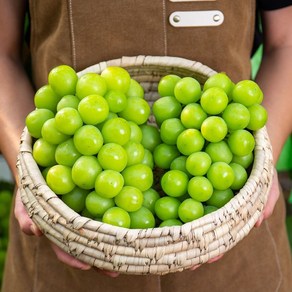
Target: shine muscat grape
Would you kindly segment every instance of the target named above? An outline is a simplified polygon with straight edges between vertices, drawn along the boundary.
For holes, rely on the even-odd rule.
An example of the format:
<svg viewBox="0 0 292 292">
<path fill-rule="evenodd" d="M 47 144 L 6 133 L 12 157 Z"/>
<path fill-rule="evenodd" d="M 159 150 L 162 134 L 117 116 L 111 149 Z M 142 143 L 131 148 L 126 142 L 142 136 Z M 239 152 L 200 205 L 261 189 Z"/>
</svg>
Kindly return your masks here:
<svg viewBox="0 0 292 292">
<path fill-rule="evenodd" d="M 158 93 L 160 97 L 150 106 L 144 98 L 144 89 L 124 68 L 111 66 L 104 69 L 101 73 L 86 73 L 80 77 L 70 66 L 61 65 L 52 69 L 48 75 L 48 82 L 35 93 L 35 109 L 27 115 L 26 126 L 33 139 L 33 156 L 44 176 L 48 185 L 70 208 L 84 216 L 110 224 L 126 228 L 149 228 L 178 225 L 197 219 L 220 208 L 233 198 L 247 180 L 254 156 L 253 152 L 255 145 L 254 132 L 265 126 L 267 119 L 267 112 L 262 105 L 263 93 L 257 84 L 250 80 L 243 80 L 235 84 L 225 73 L 214 74 L 201 85 L 194 77 L 171 74 L 163 76 L 158 83 Z M 156 126 L 148 122 L 151 112 L 156 120 Z"/>
</svg>

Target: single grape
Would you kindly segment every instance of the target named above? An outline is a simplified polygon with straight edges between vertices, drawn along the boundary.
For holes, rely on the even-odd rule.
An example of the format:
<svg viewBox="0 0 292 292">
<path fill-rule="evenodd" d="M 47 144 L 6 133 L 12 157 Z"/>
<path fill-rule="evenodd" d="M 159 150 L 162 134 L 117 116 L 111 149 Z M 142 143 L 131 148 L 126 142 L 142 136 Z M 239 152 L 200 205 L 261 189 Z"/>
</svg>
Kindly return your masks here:
<svg viewBox="0 0 292 292">
<path fill-rule="evenodd" d="M 247 126 L 247 129 L 255 131 L 260 129 L 265 126 L 266 123 L 268 118 L 268 114 L 267 111 L 262 105 L 258 104 L 254 104 L 248 108 L 248 110 L 250 114 L 250 118 L 249 122 Z"/>
<path fill-rule="evenodd" d="M 56 128 L 62 133 L 68 135 L 73 135 L 83 124 L 82 118 L 77 110 L 73 108 L 68 107 L 62 109 L 57 112 L 55 116 L 55 120 Z"/>
<path fill-rule="evenodd" d="M 107 86 L 105 81 L 99 74 L 91 72 L 87 73 L 86 73 L 80 77 L 79 78 L 76 85 L 76 95 L 80 100 L 89 95 L 97 95 L 104 96 L 107 90 Z"/>
<path fill-rule="evenodd" d="M 156 216 L 162 221 L 170 219 L 177 219 L 178 217 L 178 210 L 181 203 L 178 199 L 173 197 L 166 196 L 158 199 L 155 204 L 154 208 Z"/>
<path fill-rule="evenodd" d="M 177 100 L 182 104 L 186 105 L 187 104 L 196 102 L 200 99 L 201 95 L 201 86 L 199 82 L 194 78 L 190 77 L 183 77 L 182 79 L 177 82 L 174 88 L 174 95 Z"/>
<path fill-rule="evenodd" d="M 129 142 L 131 133 L 131 129 L 129 124 L 125 119 L 121 118 L 117 117 L 119 118 L 114 118 L 107 120 L 104 124 L 102 128 L 102 132 L 103 138 L 105 143 L 116 143 L 122 145 L 124 145 Z"/>
<path fill-rule="evenodd" d="M 218 87 L 212 87 L 210 88 L 205 90 L 201 96 L 200 103 L 203 109 L 207 114 L 211 115 L 215 115 L 219 114 L 224 111 L 227 106 L 229 101 L 227 95 L 224 90 Z"/>
<path fill-rule="evenodd" d="M 118 172 L 114 170 L 104 170 L 98 174 L 95 181 L 95 189 L 96 193 L 102 197 L 107 198 L 114 198 L 122 189 L 124 185 L 124 179 L 122 175 Z"/>
<path fill-rule="evenodd" d="M 69 107 L 73 108 L 78 109 L 78 105 L 80 100 L 79 99 L 79 98 L 74 95 L 64 95 L 60 100 L 57 105 L 57 111 L 61 110 L 62 108 Z"/>
<path fill-rule="evenodd" d="M 78 187 L 75 187 L 72 191 L 61 196 L 62 201 L 74 211 L 79 213 L 84 210 L 85 206 L 85 201 L 88 194 L 88 191 Z"/>
<path fill-rule="evenodd" d="M 153 157 L 155 165 L 163 169 L 169 169 L 170 167 L 171 162 L 177 157 L 181 154 L 180 153 L 175 145 L 170 145 L 163 143 L 162 143 L 155 147 L 155 148 L 153 152 Z"/>
<path fill-rule="evenodd" d="M 73 165 L 76 161 L 81 155 L 79 151 L 77 150 L 75 146 L 72 138 L 69 138 L 69 139 L 65 141 L 58 145 L 57 145 L 55 153 L 55 158 L 57 163 L 63 165 L 67 166 L 72 167 Z"/>
<path fill-rule="evenodd" d="M 116 226 L 126 228 L 130 228 L 131 221 L 129 213 L 123 209 L 118 207 L 112 207 L 105 212 L 102 218 L 102 221 L 105 223 Z"/>
<path fill-rule="evenodd" d="M 130 126 L 130 138 L 129 140 L 137 143 L 141 143 L 142 139 L 142 131 L 140 127 L 140 126 L 135 123 L 131 121 L 128 121 L 128 122 Z"/>
<path fill-rule="evenodd" d="M 48 119 L 43 125 L 41 132 L 42 137 L 48 142 L 52 144 L 59 144 L 67 140 L 70 136 L 63 133 L 59 131 L 56 125 L 56 121 L 55 118 L 50 118 L 52 119 Z"/>
<path fill-rule="evenodd" d="M 42 136 L 41 131 L 44 123 L 48 120 L 54 118 L 54 113 L 51 111 L 47 109 L 35 109 L 28 114 L 25 121 L 28 131 L 31 136 L 35 138 L 41 138 Z"/>
<path fill-rule="evenodd" d="M 201 126 L 201 133 L 202 135 L 207 141 L 212 142 L 218 142 L 224 139 L 227 134 L 228 130 L 226 123 L 221 117 L 217 116 L 210 116 L 204 120 Z"/>
<path fill-rule="evenodd" d="M 124 186 L 120 192 L 114 197 L 115 205 L 123 209 L 128 212 L 133 212 L 138 210 L 142 207 L 143 199 L 143 194 L 140 189 L 137 188 L 132 186 Z"/>
<path fill-rule="evenodd" d="M 196 103 L 192 103 L 188 104 L 182 109 L 180 117 L 182 123 L 185 128 L 194 128 L 200 130 L 203 121 L 207 118 L 207 114 L 203 109 L 200 104 Z"/>
<path fill-rule="evenodd" d="M 40 109 L 40 108 L 47 109 L 55 113 L 57 109 L 57 105 L 60 100 L 60 98 L 54 91 L 50 85 L 46 84 L 38 89 L 35 94 L 34 97 L 34 103 L 36 107 Z"/>
<path fill-rule="evenodd" d="M 106 100 L 103 96 L 95 94 L 93 94 L 85 97 L 79 102 L 78 109 L 80 115 L 85 124 L 94 125 L 96 125 L 106 120 L 107 117 L 109 113 L 109 106 Z"/>
<path fill-rule="evenodd" d="M 159 227 L 163 227 L 168 226 L 168 227 L 173 226 L 181 226 L 183 223 L 178 219 L 167 219 L 169 220 L 165 220 L 160 223 Z"/>
<path fill-rule="evenodd" d="M 225 190 L 229 188 L 231 188 L 230 187 L 234 181 L 234 174 L 233 170 L 230 165 L 224 162 L 214 162 L 210 167 L 207 173 L 207 177 L 212 184 L 214 189 L 221 190 Z"/>
<path fill-rule="evenodd" d="M 133 229 L 141 229 L 154 228 L 155 226 L 155 218 L 152 212 L 145 207 L 142 206 L 139 210 L 133 212 L 129 212 L 130 217 L 131 221 L 130 228 Z"/>
<path fill-rule="evenodd" d="M 173 74 L 170 74 L 163 76 L 160 80 L 158 84 L 158 92 L 161 97 L 166 96 L 174 96 L 174 88 L 178 81 L 181 80 L 181 77 L 177 75 Z"/>
<path fill-rule="evenodd" d="M 66 95 L 75 94 L 76 84 L 78 80 L 78 76 L 73 68 L 67 65 L 62 65 L 55 67 L 49 72 L 48 77 L 48 82 L 50 86 L 51 86 L 55 93 L 61 97 Z"/>
<path fill-rule="evenodd" d="M 145 150 L 142 144 L 136 142 L 130 141 L 123 146 L 127 153 L 127 166 L 132 166 L 130 165 L 138 164 L 142 163 L 143 157 L 144 159 Z"/>
<path fill-rule="evenodd" d="M 144 89 L 139 82 L 138 83 L 135 79 L 131 78 L 130 83 L 130 85 L 128 91 L 127 90 L 126 95 L 127 97 L 131 97 L 144 98 Z"/>
<path fill-rule="evenodd" d="M 119 91 L 111 90 L 107 92 L 104 97 L 108 104 L 109 108 L 110 111 L 116 113 L 120 112 L 125 109 L 125 108 L 127 104 L 127 98 L 125 94 Z"/>
<path fill-rule="evenodd" d="M 81 188 L 88 190 L 93 189 L 95 186 L 95 182 L 97 177 L 102 171 L 101 165 L 99 163 L 96 157 L 94 156 L 85 156 L 85 155 L 78 158 L 72 167 L 72 178 L 75 184 Z"/>
<path fill-rule="evenodd" d="M 149 150 L 149 151 L 153 152 L 156 146 L 157 146 L 162 142 L 161 140 L 160 133 L 158 129 L 158 128 L 153 125 L 144 124 L 140 126 L 140 127 L 142 134 L 142 138 L 141 143 L 144 147 L 144 148 Z"/>
<path fill-rule="evenodd" d="M 231 168 L 233 169 L 234 175 L 234 180 L 231 186 L 229 187 L 233 190 L 239 190 L 243 187 L 246 182 L 248 178 L 248 176 L 247 172 L 244 167 L 239 164 L 232 162 L 234 163 L 230 163 Z"/>
<path fill-rule="evenodd" d="M 105 198 L 99 195 L 94 191 L 91 191 L 87 196 L 85 202 L 86 209 L 92 216 L 97 217 L 103 216 L 105 212 L 111 208 L 115 207 L 115 204 L 113 199 L 111 198 Z"/>
<path fill-rule="evenodd" d="M 208 200 L 212 195 L 213 191 L 213 187 L 211 183 L 206 177 L 202 176 L 195 176 L 190 179 L 188 185 L 188 193 L 191 197 L 197 201 L 202 202 L 204 202 Z"/>
<path fill-rule="evenodd" d="M 114 143 L 106 143 L 100 149 L 97 157 L 100 164 L 104 170 L 107 169 L 116 170 L 114 171 L 120 172 L 124 170 L 127 164 L 127 155 L 126 151 L 121 145 Z"/>
<path fill-rule="evenodd" d="M 145 191 L 151 187 L 153 183 L 153 174 L 152 169 L 148 166 L 144 164 L 137 164 L 126 167 L 122 172 L 122 174 L 126 185 L 135 187 L 141 190 L 142 192 Z"/>
<path fill-rule="evenodd" d="M 66 166 L 60 165 L 53 165 L 48 171 L 46 177 L 46 181 L 48 186 L 50 187 L 52 191 L 59 195 L 65 194 L 70 192 L 74 189 L 76 185 L 74 183 L 72 179 L 71 172 L 71 168 Z"/>
<path fill-rule="evenodd" d="M 185 223 L 195 220 L 203 216 L 204 215 L 204 211 L 203 204 L 191 198 L 184 200 L 180 205 L 178 209 L 178 214 L 181 221 Z"/>
<path fill-rule="evenodd" d="M 196 129 L 187 129 L 182 132 L 179 135 L 177 139 L 177 147 L 180 152 L 184 155 L 189 155 L 194 152 L 200 151 L 204 148 L 205 140 L 200 131 Z"/>
<path fill-rule="evenodd" d="M 249 131 L 245 130 L 236 130 L 230 134 L 227 141 L 231 151 L 234 155 L 240 156 L 244 156 L 250 154 L 254 149 L 255 145 L 255 141 L 254 137 Z"/>
<path fill-rule="evenodd" d="M 101 133 L 98 128 L 92 125 L 84 125 L 76 131 L 73 137 L 74 144 L 76 148 L 81 154 L 86 155 L 94 155 L 98 153 L 101 148 L 103 144 L 103 137 Z"/>
<path fill-rule="evenodd" d="M 160 128 L 160 132 L 161 140 L 165 143 L 169 145 L 176 145 L 177 138 L 181 132 L 185 130 L 185 128 L 179 118 L 172 118 L 163 121 Z"/>
<path fill-rule="evenodd" d="M 215 207 L 220 208 L 222 207 L 231 200 L 234 196 L 234 195 L 233 191 L 229 188 L 228 189 L 222 190 L 214 190 L 212 195 L 210 199 L 207 202 L 206 200 L 206 204 Z"/>
<path fill-rule="evenodd" d="M 222 114 L 222 117 L 226 123 L 229 130 L 233 131 L 234 130 L 244 129 L 248 124 L 250 120 L 250 114 L 248 108 L 243 105 L 239 103 L 230 103 L 226 108 Z"/>
<path fill-rule="evenodd" d="M 203 151 L 200 151 L 192 153 L 187 157 L 186 162 L 186 168 L 188 172 L 194 176 L 200 176 L 205 175 L 210 167 L 212 162 L 211 157 L 205 152 Z"/>
<path fill-rule="evenodd" d="M 33 157 L 36 162 L 39 166 L 45 167 L 52 166 L 56 164 L 55 155 L 56 148 L 57 146 L 48 142 L 42 138 L 40 138 L 34 142 L 32 152 Z"/>
<path fill-rule="evenodd" d="M 207 145 L 205 149 L 205 151 L 211 158 L 212 162 L 221 162 L 219 161 L 225 162 L 228 164 L 230 163 L 233 157 L 233 155 L 226 141 L 220 141 L 218 142 L 212 142 Z"/>
<path fill-rule="evenodd" d="M 156 202 L 160 197 L 159 193 L 153 188 L 146 189 L 148 190 L 143 191 L 143 197 L 144 197 L 142 205 L 148 209 L 154 214 L 154 207 Z"/>
<path fill-rule="evenodd" d="M 168 195 L 172 197 L 179 197 L 187 193 L 187 189 L 189 180 L 187 174 L 179 170 L 169 170 L 162 176 L 161 181 L 161 186 L 164 192 Z"/>
</svg>

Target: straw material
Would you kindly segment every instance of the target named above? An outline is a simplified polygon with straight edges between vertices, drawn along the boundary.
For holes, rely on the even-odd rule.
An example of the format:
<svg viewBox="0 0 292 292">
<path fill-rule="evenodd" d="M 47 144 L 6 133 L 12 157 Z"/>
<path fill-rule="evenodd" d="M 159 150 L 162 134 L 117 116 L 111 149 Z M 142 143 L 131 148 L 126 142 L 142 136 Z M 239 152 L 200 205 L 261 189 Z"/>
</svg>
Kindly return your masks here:
<svg viewBox="0 0 292 292">
<path fill-rule="evenodd" d="M 259 218 L 266 202 L 271 183 L 273 172 L 271 145 L 265 127 L 255 133 L 256 142 L 253 168 L 247 182 L 236 196 L 220 209 L 194 221 L 178 226 L 148 229 L 128 229 L 114 226 L 83 217 L 72 210 L 48 187 L 37 165 L 32 156 L 32 140 L 25 127 L 21 139 L 20 151 L 17 164 L 21 183 L 21 198 L 31 218 L 49 239 L 65 251 L 84 262 L 96 267 L 127 274 L 154 274 L 161 275 L 185 270 L 195 265 L 205 263 L 210 259 L 227 252 L 248 234 Z M 121 66 L 128 70 L 132 77 L 138 81 L 144 87 L 146 100 L 151 103 L 158 98 L 157 85 L 160 78 L 165 75 L 173 73 L 182 76 L 193 76 L 202 84 L 210 76 L 216 72 L 201 63 L 175 57 L 138 56 L 136 57 L 126 57 L 97 64 L 79 72 L 79 76 L 89 72 L 99 73 L 108 66 Z M 153 116 L 150 122 L 154 122 Z"/>
</svg>

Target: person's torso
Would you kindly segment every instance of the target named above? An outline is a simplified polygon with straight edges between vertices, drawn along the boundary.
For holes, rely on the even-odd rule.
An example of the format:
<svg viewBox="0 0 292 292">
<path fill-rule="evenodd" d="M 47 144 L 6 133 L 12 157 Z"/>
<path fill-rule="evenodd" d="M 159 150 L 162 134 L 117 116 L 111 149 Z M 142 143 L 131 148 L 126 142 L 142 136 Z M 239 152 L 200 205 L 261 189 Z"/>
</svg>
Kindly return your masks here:
<svg viewBox="0 0 292 292">
<path fill-rule="evenodd" d="M 182 57 L 201 62 L 217 71 L 223 71 L 230 75 L 235 82 L 250 77 L 250 55 L 253 43 L 255 14 L 255 0 L 207 0 L 203 1 L 193 0 L 140 0 L 102 1 L 90 0 L 86 1 L 78 0 L 57 1 L 43 0 L 36 1 L 30 0 L 31 32 L 31 42 L 30 47 L 32 55 L 33 77 L 37 87 L 47 83 L 47 73 L 55 66 L 62 64 L 67 64 L 72 66 L 78 71 L 96 63 L 125 56 L 146 55 L 165 55 Z M 205 13 L 203 19 L 199 18 Z"/>
</svg>

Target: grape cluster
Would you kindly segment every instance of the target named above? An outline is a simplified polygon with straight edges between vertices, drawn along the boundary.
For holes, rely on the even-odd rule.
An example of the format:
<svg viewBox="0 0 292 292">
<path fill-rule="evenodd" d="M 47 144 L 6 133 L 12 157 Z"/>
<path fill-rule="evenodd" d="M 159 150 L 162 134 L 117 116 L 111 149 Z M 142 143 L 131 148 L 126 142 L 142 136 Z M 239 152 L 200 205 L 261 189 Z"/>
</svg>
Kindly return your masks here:
<svg viewBox="0 0 292 292">
<path fill-rule="evenodd" d="M 158 85 L 159 98 L 153 104 L 152 109 L 144 97 L 144 88 L 121 67 L 108 67 L 99 74 L 89 72 L 79 77 L 71 66 L 61 65 L 52 69 L 48 75 L 48 82 L 37 91 L 34 98 L 36 108 L 26 116 L 26 124 L 28 131 L 33 138 L 32 154 L 50 188 L 73 210 L 85 216 L 114 225 L 129 228 L 152 228 L 156 226 L 180 225 L 198 218 L 226 204 L 245 183 L 248 176 L 248 170 L 253 161 L 253 151 L 255 144 L 253 133 L 265 125 L 267 114 L 262 104 L 263 93 L 255 82 L 246 80 L 234 84 L 226 74 L 218 73 L 208 78 L 202 87 L 194 77 L 181 77 L 172 74 L 162 77 Z M 156 125 L 148 123 L 151 114 L 155 117 Z"/>
</svg>

